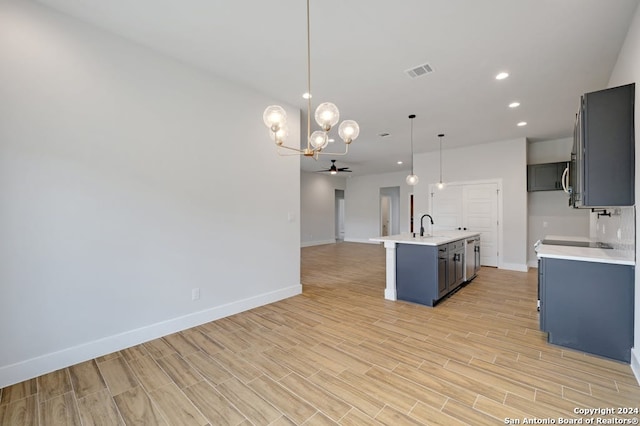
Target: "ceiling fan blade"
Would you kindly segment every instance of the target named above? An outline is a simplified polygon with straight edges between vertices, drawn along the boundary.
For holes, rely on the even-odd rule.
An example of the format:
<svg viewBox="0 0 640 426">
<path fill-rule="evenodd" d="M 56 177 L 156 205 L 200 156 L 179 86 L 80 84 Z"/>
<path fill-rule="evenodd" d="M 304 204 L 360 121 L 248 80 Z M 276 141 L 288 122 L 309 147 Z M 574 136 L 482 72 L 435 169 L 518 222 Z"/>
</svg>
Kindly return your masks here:
<svg viewBox="0 0 640 426">
<path fill-rule="evenodd" d="M 335 164 L 336 160 L 331 160 L 331 165 L 329 169 L 319 170 L 316 172 L 332 172 L 332 174 L 333 174 L 341 172 L 352 172 L 351 170 L 347 170 L 350 168 L 348 167 L 337 168 Z"/>
</svg>

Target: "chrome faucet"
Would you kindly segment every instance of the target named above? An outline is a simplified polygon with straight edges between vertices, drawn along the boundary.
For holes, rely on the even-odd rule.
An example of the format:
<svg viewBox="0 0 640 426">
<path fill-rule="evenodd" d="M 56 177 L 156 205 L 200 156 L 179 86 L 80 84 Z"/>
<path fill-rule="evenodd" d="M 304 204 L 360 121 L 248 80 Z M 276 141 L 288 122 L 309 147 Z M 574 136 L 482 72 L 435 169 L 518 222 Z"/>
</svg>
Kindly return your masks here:
<svg viewBox="0 0 640 426">
<path fill-rule="evenodd" d="M 420 226 L 421 224 L 420 231 L 420 236 L 423 237 L 424 235 L 424 230 L 423 221 L 424 217 L 429 217 L 431 225 L 435 224 L 434 223 L 432 216 L 428 214 L 423 214 L 420 220 Z"/>
</svg>

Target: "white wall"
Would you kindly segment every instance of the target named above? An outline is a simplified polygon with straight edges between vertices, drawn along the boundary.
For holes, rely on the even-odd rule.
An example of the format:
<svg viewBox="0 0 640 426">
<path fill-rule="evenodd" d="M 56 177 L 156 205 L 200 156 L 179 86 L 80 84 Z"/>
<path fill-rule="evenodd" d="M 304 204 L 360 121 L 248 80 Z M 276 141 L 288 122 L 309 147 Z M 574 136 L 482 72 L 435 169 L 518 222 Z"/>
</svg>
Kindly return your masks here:
<svg viewBox="0 0 640 426">
<path fill-rule="evenodd" d="M 526 180 L 526 138 L 495 142 L 454 149 L 443 149 L 442 164 L 444 182 L 462 182 L 492 179 L 502 179 L 503 248 L 500 267 L 507 269 L 527 270 L 527 203 Z M 421 180 L 415 187 L 415 212 L 417 217 L 428 210 L 429 185 L 439 181 L 439 151 L 414 155 L 414 170 Z M 446 147 L 446 138 L 442 144 Z"/>
<path fill-rule="evenodd" d="M 380 189 L 388 187 L 400 187 L 399 215 L 400 221 L 400 232 L 408 232 L 409 226 L 409 196 L 413 188 L 405 183 L 406 172 L 391 173 L 353 177 L 348 179 L 345 194 L 345 241 L 370 243 L 369 238 L 380 236 Z"/>
<path fill-rule="evenodd" d="M 640 7 L 638 7 L 615 66 L 609 81 L 609 87 L 613 87 L 634 82 L 636 83 L 635 114 L 635 140 L 636 146 L 635 153 L 636 157 L 635 162 L 636 166 L 635 177 L 635 199 L 637 204 L 640 199 L 640 85 Z M 635 283 L 635 319 L 634 323 L 635 331 L 635 346 L 632 352 L 632 367 L 639 382 L 640 382 L 640 276 L 636 266 Z M 640 220 L 636 214 L 635 221 L 635 230 L 640 229 Z M 635 232 L 635 247 L 638 247 L 638 233 Z M 636 249 L 636 264 L 639 264 L 639 257 Z"/>
<path fill-rule="evenodd" d="M 288 222 L 289 212 L 299 218 L 299 159 L 278 157 L 261 121 L 262 110 L 274 100 L 233 85 L 30 2 L 3 1 L 0 8 L 0 387 L 216 318 L 300 293 L 299 222 Z M 293 140 L 299 139 L 297 122 L 300 111 L 289 107 Z M 191 301 L 192 288 L 200 288 L 200 300 Z"/>
<path fill-rule="evenodd" d="M 590 238 L 599 241 L 609 243 L 616 249 L 623 250 L 627 250 L 634 253 L 635 247 L 635 206 L 627 206 L 623 207 L 606 209 L 612 216 L 604 216 L 598 217 L 598 213 L 590 213 Z"/>
<path fill-rule="evenodd" d="M 346 184 L 346 178 L 336 175 L 336 176 L 300 171 L 300 204 L 301 246 L 307 246 L 336 243 L 335 222 L 335 189 L 345 190 Z"/>
<path fill-rule="evenodd" d="M 540 191 L 528 193 L 528 241 L 527 245 L 529 266 L 537 267 L 537 257 L 533 246 L 537 240 L 541 240 L 547 235 L 576 236 L 589 237 L 589 210 L 575 209 L 568 206 L 568 194 L 560 191 Z M 569 161 L 574 138 L 570 137 L 556 140 L 528 143 L 527 150 L 528 164 L 536 164 Z"/>
</svg>

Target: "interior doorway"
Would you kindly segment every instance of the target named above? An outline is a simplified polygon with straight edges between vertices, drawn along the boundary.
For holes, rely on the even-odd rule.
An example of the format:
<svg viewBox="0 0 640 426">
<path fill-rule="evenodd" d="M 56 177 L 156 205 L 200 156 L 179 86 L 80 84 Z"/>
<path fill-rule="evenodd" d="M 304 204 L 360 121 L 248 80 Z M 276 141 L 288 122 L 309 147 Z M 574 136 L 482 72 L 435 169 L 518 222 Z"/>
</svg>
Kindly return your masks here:
<svg viewBox="0 0 640 426">
<path fill-rule="evenodd" d="M 400 187 L 387 187 L 385 188 L 380 188 L 380 235 L 383 236 L 395 235 L 399 234 L 400 222 L 399 217 Z"/>
<path fill-rule="evenodd" d="M 381 195 L 380 201 L 381 209 L 381 236 L 387 236 L 391 235 L 391 220 L 392 216 L 391 207 L 391 198 L 386 195 Z"/>
<path fill-rule="evenodd" d="M 344 190 L 335 189 L 335 236 L 336 242 L 340 242 L 344 241 L 345 229 L 344 231 L 345 215 L 345 207 Z"/>
</svg>

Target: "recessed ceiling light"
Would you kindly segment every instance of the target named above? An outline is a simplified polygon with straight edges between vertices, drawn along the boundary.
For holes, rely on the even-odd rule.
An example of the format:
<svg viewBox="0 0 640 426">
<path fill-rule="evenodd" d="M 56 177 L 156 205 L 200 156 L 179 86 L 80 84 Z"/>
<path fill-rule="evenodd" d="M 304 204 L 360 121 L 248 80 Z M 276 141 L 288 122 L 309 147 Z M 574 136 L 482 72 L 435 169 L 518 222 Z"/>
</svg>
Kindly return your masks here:
<svg viewBox="0 0 640 426">
<path fill-rule="evenodd" d="M 305 99 L 309 99 L 313 96 L 311 94 L 307 92 L 308 93 L 305 93 L 301 96 Z"/>
<path fill-rule="evenodd" d="M 520 104 L 519 102 L 513 102 L 508 105 L 510 109 L 511 108 L 515 108 L 521 105 Z"/>
<path fill-rule="evenodd" d="M 498 80 L 502 80 L 507 78 L 509 75 L 509 73 L 505 72 L 499 72 L 501 73 L 497 74 L 495 78 Z"/>
<path fill-rule="evenodd" d="M 527 122 L 523 121 L 522 121 L 518 123 L 517 122 L 517 126 L 522 127 L 527 125 Z"/>
<path fill-rule="evenodd" d="M 398 166 L 399 165 L 402 165 L 403 163 L 403 161 L 397 161 Z"/>
</svg>

